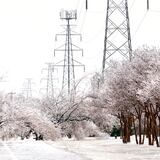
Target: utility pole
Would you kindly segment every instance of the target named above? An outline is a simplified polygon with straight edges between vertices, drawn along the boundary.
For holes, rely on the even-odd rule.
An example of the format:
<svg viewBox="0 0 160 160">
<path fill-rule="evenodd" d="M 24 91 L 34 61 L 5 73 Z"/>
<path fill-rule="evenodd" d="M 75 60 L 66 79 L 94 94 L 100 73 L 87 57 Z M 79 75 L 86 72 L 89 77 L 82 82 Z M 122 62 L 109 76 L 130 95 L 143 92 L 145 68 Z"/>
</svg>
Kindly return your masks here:
<svg viewBox="0 0 160 160">
<path fill-rule="evenodd" d="M 23 93 L 26 99 L 28 99 L 32 98 L 32 83 L 33 85 L 32 80 L 31 78 L 26 78 L 26 81 L 24 83 L 24 88 L 22 89 L 22 93 Z"/>
<path fill-rule="evenodd" d="M 70 23 L 71 20 L 76 20 L 77 18 L 77 11 L 63 11 L 65 10 L 61 11 L 60 16 L 61 20 L 66 20 L 67 24 L 65 27 L 65 32 L 61 34 L 57 34 L 56 37 L 57 40 L 57 36 L 65 36 L 65 44 L 55 49 L 54 54 L 59 51 L 62 52 L 64 52 L 64 59 L 61 61 L 53 65 L 56 67 L 63 67 L 63 74 L 62 87 L 62 91 L 67 92 L 68 97 L 69 95 L 75 91 L 75 67 L 84 67 L 85 70 L 85 66 L 81 63 L 78 61 L 74 59 L 73 54 L 75 52 L 81 52 L 83 57 L 83 50 L 79 47 L 74 44 L 73 45 L 72 38 L 74 36 L 80 36 L 80 41 L 81 39 L 81 35 L 71 30 L 71 26 L 72 26 Z"/>
<path fill-rule="evenodd" d="M 107 5 L 106 24 L 105 30 L 104 47 L 103 58 L 102 67 L 102 71 L 104 74 L 104 71 L 110 67 L 110 59 L 111 61 L 113 57 L 120 56 L 123 58 L 123 57 L 131 61 L 132 55 L 131 37 L 130 30 L 129 16 L 128 5 L 128 0 L 107 0 Z"/>
<path fill-rule="evenodd" d="M 55 80 L 53 76 L 53 74 L 55 69 L 53 65 L 55 64 L 52 63 L 45 63 L 47 64 L 47 68 L 43 68 L 42 71 L 45 70 L 47 71 L 47 78 L 40 79 L 42 80 L 46 80 L 47 81 L 46 88 L 45 87 L 47 98 L 54 98 L 54 85 L 53 81 Z"/>
</svg>

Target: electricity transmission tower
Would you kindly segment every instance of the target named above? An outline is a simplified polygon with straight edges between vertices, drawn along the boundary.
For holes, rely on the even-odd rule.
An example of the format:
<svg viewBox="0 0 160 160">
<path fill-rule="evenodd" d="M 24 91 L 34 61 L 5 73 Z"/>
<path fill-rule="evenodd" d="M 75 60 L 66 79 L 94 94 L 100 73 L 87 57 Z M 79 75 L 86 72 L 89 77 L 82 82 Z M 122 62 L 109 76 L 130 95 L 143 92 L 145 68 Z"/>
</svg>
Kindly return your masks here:
<svg viewBox="0 0 160 160">
<path fill-rule="evenodd" d="M 10 102 L 13 102 L 14 98 L 14 95 L 17 93 L 13 92 L 9 92 L 7 96 L 9 96 Z"/>
<path fill-rule="evenodd" d="M 55 35 L 57 40 L 57 36 L 65 36 L 65 43 L 59 47 L 55 49 L 54 54 L 59 51 L 62 52 L 64 52 L 64 59 L 61 61 L 55 64 L 54 65 L 54 66 L 59 67 L 63 67 L 63 74 L 62 87 L 62 91 L 64 91 L 68 96 L 75 91 L 75 67 L 84 67 L 85 70 L 85 66 L 81 63 L 74 59 L 73 54 L 75 52 L 81 52 L 83 57 L 83 50 L 79 47 L 74 44 L 73 45 L 72 38 L 74 36 L 80 36 L 80 41 L 81 39 L 81 35 L 71 30 L 72 26 L 70 23 L 71 20 L 76 20 L 77 18 L 77 11 L 61 11 L 60 16 L 60 17 L 62 20 L 66 20 L 67 24 L 65 27 L 65 31 L 63 33 Z"/>
<path fill-rule="evenodd" d="M 32 98 L 32 85 L 33 83 L 31 78 L 26 78 L 26 80 L 24 84 L 24 89 L 23 87 L 22 92 L 26 99 L 28 99 Z"/>
<path fill-rule="evenodd" d="M 54 86 L 53 81 L 56 79 L 53 78 L 53 74 L 55 69 L 53 65 L 53 63 L 45 63 L 47 64 L 47 68 L 43 68 L 42 71 L 45 70 L 47 71 L 47 78 L 40 79 L 42 80 L 46 80 L 47 81 L 46 88 L 45 87 L 47 98 L 53 98 L 54 96 Z"/>
<path fill-rule="evenodd" d="M 123 57 L 131 61 L 132 55 L 131 37 L 130 30 L 129 16 L 128 5 L 128 0 L 107 0 L 107 6 L 106 23 L 105 32 L 104 45 L 104 49 L 102 67 L 102 72 L 104 73 L 105 70 L 110 67 L 110 60 L 114 59 L 113 58 L 113 57 L 120 56 L 122 59 Z"/>
</svg>

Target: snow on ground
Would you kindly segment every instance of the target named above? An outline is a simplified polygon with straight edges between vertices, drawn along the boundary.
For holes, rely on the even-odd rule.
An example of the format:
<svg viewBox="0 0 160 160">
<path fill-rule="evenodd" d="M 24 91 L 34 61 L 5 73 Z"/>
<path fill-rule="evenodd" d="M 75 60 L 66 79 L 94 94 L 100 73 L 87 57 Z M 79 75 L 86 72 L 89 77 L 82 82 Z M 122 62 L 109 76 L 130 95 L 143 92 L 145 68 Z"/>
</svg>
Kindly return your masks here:
<svg viewBox="0 0 160 160">
<path fill-rule="evenodd" d="M 77 141 L 72 139 L 70 140 L 66 139 L 59 141 L 40 141 L 26 140 L 22 141 L 20 140 L 4 141 L 0 141 L 0 160 L 160 160 L 160 149 L 155 146 L 148 146 L 147 144 L 143 145 L 137 145 L 133 142 L 129 144 L 122 144 L 121 139 L 107 138 L 100 139 L 96 138 L 86 138 L 85 140 Z"/>
<path fill-rule="evenodd" d="M 56 148 L 49 145 L 42 141 L 10 141 L 4 142 L 6 141 L 0 141 L 0 160 L 87 160 L 77 154 L 65 151 L 66 150 Z"/>
<path fill-rule="evenodd" d="M 46 142 L 52 145 L 54 147 L 56 147 L 67 150 L 68 151 L 79 154 L 91 160 L 160 160 L 160 148 L 158 148 L 154 146 L 148 146 L 147 144 L 143 145 L 137 145 L 134 143 L 126 144 L 122 144 L 122 143 L 121 139 L 116 139 L 112 138 L 106 139 L 102 139 L 88 138 L 82 141 L 68 140 L 59 141 L 55 142 Z"/>
</svg>

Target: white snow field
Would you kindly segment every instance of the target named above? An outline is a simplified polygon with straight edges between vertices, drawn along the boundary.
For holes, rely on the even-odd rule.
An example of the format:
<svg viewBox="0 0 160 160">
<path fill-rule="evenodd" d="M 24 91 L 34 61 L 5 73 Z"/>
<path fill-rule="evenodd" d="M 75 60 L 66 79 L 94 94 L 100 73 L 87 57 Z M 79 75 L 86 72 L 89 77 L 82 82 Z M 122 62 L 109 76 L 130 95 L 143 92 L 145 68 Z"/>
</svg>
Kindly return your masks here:
<svg viewBox="0 0 160 160">
<path fill-rule="evenodd" d="M 87 158 L 90 160 L 160 160 L 160 148 L 158 148 L 155 146 L 148 146 L 147 144 L 143 145 L 136 145 L 134 141 L 134 139 L 132 143 L 128 144 L 122 144 L 122 143 L 121 139 L 117 139 L 111 138 L 107 139 L 103 139 L 87 138 L 87 139 L 80 141 L 68 140 L 58 141 L 54 143 L 52 142 L 47 142 L 53 145 L 52 146 L 60 148 L 65 149 L 68 151 L 82 155 L 82 156 Z M 132 139 L 134 138 L 133 136 Z"/>
<path fill-rule="evenodd" d="M 4 142 L 6 141 L 0 141 L 0 160 L 87 160 L 77 154 L 66 151 L 65 150 L 56 148 L 49 145 L 42 141 L 10 141 Z"/>
<path fill-rule="evenodd" d="M 100 139 L 92 138 L 88 138 L 80 141 L 64 139 L 66 140 L 57 141 L 53 142 L 54 141 L 44 141 L 46 142 L 40 141 L 26 140 L 22 141 L 18 140 L 10 141 L 0 141 L 0 160 L 160 160 L 160 149 L 155 146 L 141 145 L 139 146 L 133 143 L 127 144 L 122 144 L 121 140 L 119 139 L 110 138 Z"/>
</svg>

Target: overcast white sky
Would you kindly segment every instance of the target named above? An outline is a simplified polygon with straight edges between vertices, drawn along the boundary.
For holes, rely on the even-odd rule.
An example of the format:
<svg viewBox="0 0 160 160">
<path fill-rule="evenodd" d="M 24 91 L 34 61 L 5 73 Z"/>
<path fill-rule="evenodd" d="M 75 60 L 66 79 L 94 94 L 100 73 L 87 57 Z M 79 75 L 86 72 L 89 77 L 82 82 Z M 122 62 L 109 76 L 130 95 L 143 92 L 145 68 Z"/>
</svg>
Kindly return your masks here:
<svg viewBox="0 0 160 160">
<path fill-rule="evenodd" d="M 88 12 L 85 11 L 85 0 L 0 0 L 0 73 L 6 75 L 7 82 L 3 83 L 0 83 L 0 90 L 15 91 L 19 91 L 25 78 L 32 77 L 38 86 L 41 77 L 41 69 L 45 67 L 45 63 L 53 61 L 56 62 L 56 58 L 53 55 L 54 49 L 59 44 L 63 44 L 63 41 L 55 42 L 55 34 L 63 30 L 60 25 L 66 22 L 59 20 L 59 13 L 61 9 L 78 9 L 78 20 L 75 22 L 77 25 L 76 31 L 82 33 L 83 41 L 84 42 L 77 44 L 84 49 L 84 58 L 77 57 L 80 61 L 86 65 L 86 71 L 87 73 L 100 70 L 102 65 L 103 45 L 105 24 L 106 8 L 107 0 L 88 0 Z M 135 49 L 139 46 L 146 44 L 150 46 L 159 46 L 160 42 L 160 0 L 150 0 L 150 10 L 145 16 L 146 10 L 146 0 L 128 0 L 129 5 L 132 42 L 133 49 Z M 139 25 L 144 16 L 145 15 L 143 22 L 139 27 Z M 61 58 L 63 58 L 63 54 L 61 54 Z"/>
</svg>

